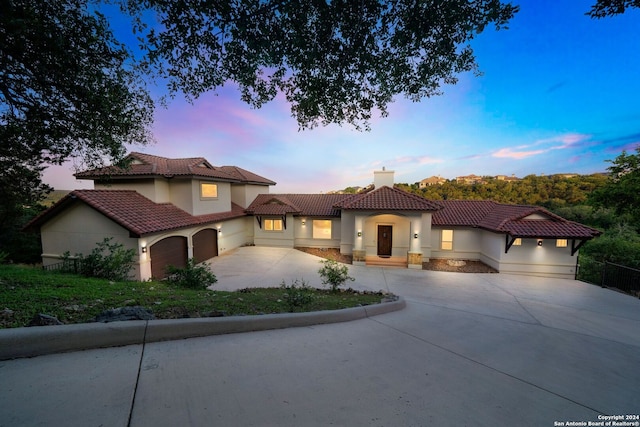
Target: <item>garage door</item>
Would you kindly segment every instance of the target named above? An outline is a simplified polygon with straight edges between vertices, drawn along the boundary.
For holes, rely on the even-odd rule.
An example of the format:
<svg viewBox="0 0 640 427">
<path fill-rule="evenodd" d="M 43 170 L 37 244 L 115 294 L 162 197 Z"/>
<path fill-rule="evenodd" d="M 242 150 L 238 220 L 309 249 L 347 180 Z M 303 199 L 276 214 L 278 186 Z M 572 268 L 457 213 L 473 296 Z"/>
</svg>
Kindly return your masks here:
<svg viewBox="0 0 640 427">
<path fill-rule="evenodd" d="M 217 236 L 218 235 L 217 230 L 211 229 L 206 229 L 196 233 L 193 237 L 193 254 L 196 264 L 205 261 L 218 255 Z"/>
<path fill-rule="evenodd" d="M 182 268 L 187 266 L 187 237 L 174 236 L 163 239 L 154 244 L 150 248 L 150 252 L 152 276 L 157 279 L 166 277 L 166 266 L 171 265 Z"/>
</svg>

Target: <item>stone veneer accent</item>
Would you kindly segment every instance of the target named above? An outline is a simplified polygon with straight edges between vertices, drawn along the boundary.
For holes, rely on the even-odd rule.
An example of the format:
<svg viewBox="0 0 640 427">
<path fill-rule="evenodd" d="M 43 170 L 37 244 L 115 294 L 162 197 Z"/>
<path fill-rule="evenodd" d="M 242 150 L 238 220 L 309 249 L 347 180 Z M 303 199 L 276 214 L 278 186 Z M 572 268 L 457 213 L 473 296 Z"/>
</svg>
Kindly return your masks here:
<svg viewBox="0 0 640 427">
<path fill-rule="evenodd" d="M 417 269 L 422 269 L 422 253 L 416 252 L 408 252 L 407 255 L 408 268 Z"/>
<path fill-rule="evenodd" d="M 366 260 L 366 251 L 364 250 L 353 250 L 352 253 L 352 261 L 355 262 L 365 262 Z"/>
</svg>

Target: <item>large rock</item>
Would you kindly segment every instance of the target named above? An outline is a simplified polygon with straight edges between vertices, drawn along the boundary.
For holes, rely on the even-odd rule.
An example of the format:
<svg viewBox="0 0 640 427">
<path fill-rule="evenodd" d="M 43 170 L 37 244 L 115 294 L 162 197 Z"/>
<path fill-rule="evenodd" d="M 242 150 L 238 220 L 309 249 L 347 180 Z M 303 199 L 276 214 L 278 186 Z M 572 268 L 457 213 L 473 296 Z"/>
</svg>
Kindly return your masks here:
<svg viewBox="0 0 640 427">
<path fill-rule="evenodd" d="M 28 326 L 43 326 L 60 325 L 64 324 L 58 319 L 56 317 L 40 313 L 38 313 L 33 317 Z"/>
<path fill-rule="evenodd" d="M 133 306 L 129 307 L 122 307 L 105 311 L 96 316 L 95 321 L 98 322 L 105 322 L 136 320 L 152 320 L 156 318 L 149 309 L 141 306 Z"/>
</svg>

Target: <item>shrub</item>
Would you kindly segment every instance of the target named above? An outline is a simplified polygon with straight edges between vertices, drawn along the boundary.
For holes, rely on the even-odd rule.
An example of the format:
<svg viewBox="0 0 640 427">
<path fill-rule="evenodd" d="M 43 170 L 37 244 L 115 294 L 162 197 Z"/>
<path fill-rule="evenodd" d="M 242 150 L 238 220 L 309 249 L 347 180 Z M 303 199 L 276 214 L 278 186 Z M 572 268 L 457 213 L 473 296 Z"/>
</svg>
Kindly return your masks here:
<svg viewBox="0 0 640 427">
<path fill-rule="evenodd" d="M 125 249 L 121 243 L 111 243 L 112 238 L 106 238 L 101 242 L 97 243 L 96 246 L 89 255 L 77 254 L 72 257 L 68 251 L 64 252 L 61 257 L 62 267 L 60 270 L 64 272 L 80 274 L 87 277 L 103 278 L 114 281 L 125 281 L 130 279 L 129 274 L 134 264 L 135 252 L 133 249 Z"/>
<path fill-rule="evenodd" d="M 281 289 L 284 291 L 283 298 L 287 303 L 289 308 L 289 312 L 294 312 L 299 307 L 303 307 L 312 302 L 314 298 L 313 289 L 307 285 L 307 283 L 303 280 L 299 281 L 297 279 L 291 283 L 291 286 L 287 286 L 284 279 L 281 284 Z"/>
<path fill-rule="evenodd" d="M 197 264 L 194 258 L 190 258 L 187 262 L 186 268 L 179 268 L 171 265 L 167 267 L 167 271 L 168 275 L 167 279 L 170 283 L 179 287 L 182 287 L 194 289 L 206 289 L 207 287 L 216 283 L 217 279 L 211 270 L 209 264 L 204 263 L 200 264 Z"/>
<path fill-rule="evenodd" d="M 348 280 L 354 281 L 355 278 L 348 276 L 348 267 L 344 264 L 339 263 L 335 260 L 328 259 L 320 261 L 323 266 L 318 271 L 322 279 L 322 284 L 330 284 L 332 292 L 336 292 L 338 288 L 344 284 Z"/>
</svg>

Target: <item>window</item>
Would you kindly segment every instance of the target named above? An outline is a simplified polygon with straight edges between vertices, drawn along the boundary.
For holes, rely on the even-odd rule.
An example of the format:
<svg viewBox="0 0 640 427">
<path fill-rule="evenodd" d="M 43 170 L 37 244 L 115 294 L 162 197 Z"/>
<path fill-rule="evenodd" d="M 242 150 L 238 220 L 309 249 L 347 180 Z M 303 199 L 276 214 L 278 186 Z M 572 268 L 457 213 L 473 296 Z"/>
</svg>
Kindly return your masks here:
<svg viewBox="0 0 640 427">
<path fill-rule="evenodd" d="M 557 239 L 556 242 L 556 247 L 566 247 L 568 246 L 568 242 L 567 239 Z"/>
<path fill-rule="evenodd" d="M 204 183 L 204 182 L 200 184 L 200 186 L 201 198 L 206 199 L 218 198 L 218 191 L 217 184 L 209 183 Z"/>
<path fill-rule="evenodd" d="M 282 219 L 265 219 L 264 222 L 264 230 L 267 231 L 282 231 L 283 229 L 283 223 Z"/>
<path fill-rule="evenodd" d="M 332 231 L 332 225 L 331 220 L 313 220 L 313 239 L 331 239 Z"/>
<path fill-rule="evenodd" d="M 513 243 L 512 245 L 514 246 L 518 246 L 522 245 L 522 239 L 520 238 L 516 238 Z"/>
<path fill-rule="evenodd" d="M 444 250 L 452 250 L 453 248 L 453 230 L 442 230 L 441 245 L 441 249 Z"/>
</svg>

